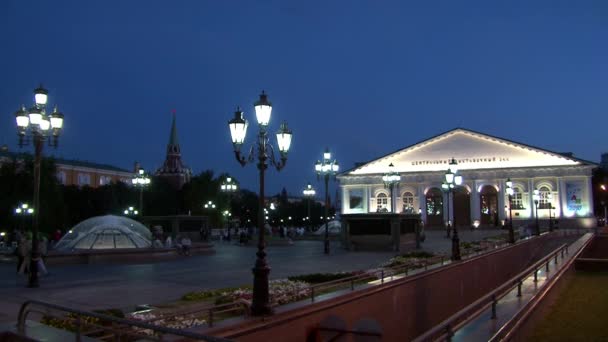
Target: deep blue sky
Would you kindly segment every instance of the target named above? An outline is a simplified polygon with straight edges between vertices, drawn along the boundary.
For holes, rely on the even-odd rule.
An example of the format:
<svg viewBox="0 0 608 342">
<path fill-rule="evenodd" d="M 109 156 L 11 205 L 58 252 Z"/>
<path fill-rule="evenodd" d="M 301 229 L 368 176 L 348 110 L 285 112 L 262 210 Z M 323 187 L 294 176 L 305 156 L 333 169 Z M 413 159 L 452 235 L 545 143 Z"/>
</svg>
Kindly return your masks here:
<svg viewBox="0 0 608 342">
<path fill-rule="evenodd" d="M 197 173 L 206 169 L 235 174 L 244 187 L 257 191 L 257 171 L 252 164 L 243 169 L 234 161 L 227 123 L 237 105 L 242 105 L 249 120 L 254 123 L 253 103 L 264 88 L 274 105 L 271 128 L 274 133 L 280 121 L 287 120 L 295 135 L 287 167 L 281 173 L 269 172 L 267 193 L 276 193 L 285 185 L 290 193 L 297 195 L 308 180 L 316 184 L 313 165 L 328 145 L 344 169 L 459 126 L 557 151 L 571 151 L 581 158 L 599 162 L 600 154 L 607 151 L 605 135 L 608 124 L 608 1 L 593 1 L 297 1 L 123 1 L 48 1 L 4 0 L 0 4 L 0 112 L 4 118 L 0 128 L 0 143 L 17 149 L 13 113 L 21 103 L 32 104 L 31 91 L 42 81 L 50 91 L 50 104 L 58 104 L 67 117 L 57 156 L 107 163 L 130 169 L 137 159 L 147 169 L 155 169 L 163 163 L 173 109 L 177 109 L 178 131 L 184 160 Z M 247 142 L 251 144 L 255 125 L 250 125 Z"/>
</svg>

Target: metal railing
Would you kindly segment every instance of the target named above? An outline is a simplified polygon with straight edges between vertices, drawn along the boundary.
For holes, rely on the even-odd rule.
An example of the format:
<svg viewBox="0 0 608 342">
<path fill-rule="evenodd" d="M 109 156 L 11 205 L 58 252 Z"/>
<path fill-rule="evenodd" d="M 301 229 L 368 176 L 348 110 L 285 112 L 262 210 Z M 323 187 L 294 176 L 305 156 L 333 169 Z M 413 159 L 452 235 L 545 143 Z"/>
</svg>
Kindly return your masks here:
<svg viewBox="0 0 608 342">
<path fill-rule="evenodd" d="M 74 332 L 74 341 L 81 341 L 84 336 L 111 341 L 120 341 L 135 338 L 157 341 L 164 341 L 171 337 L 182 337 L 186 340 L 216 342 L 227 342 L 231 340 L 196 333 L 188 331 L 160 326 L 141 321 L 124 319 L 103 314 L 74 309 L 59 305 L 33 300 L 25 302 L 20 309 L 18 317 L 17 330 L 20 335 L 27 336 L 27 327 L 26 320 L 30 313 L 39 313 L 45 320 L 55 319 L 71 329 L 67 330 Z"/>
<path fill-rule="evenodd" d="M 517 297 L 521 297 L 521 292 L 523 281 L 533 274 L 536 283 L 537 282 L 538 271 L 544 267 L 548 272 L 550 265 L 551 259 L 554 259 L 556 264 L 558 263 L 558 257 L 561 253 L 561 258 L 564 259 L 564 253 L 568 255 L 568 244 L 563 244 L 541 259 L 499 287 L 454 314 L 450 317 L 415 339 L 414 342 L 443 340 L 450 341 L 456 331 L 472 318 L 476 317 L 485 310 L 492 307 L 490 319 L 496 319 L 496 307 L 500 299 L 511 291 L 517 288 Z"/>
</svg>

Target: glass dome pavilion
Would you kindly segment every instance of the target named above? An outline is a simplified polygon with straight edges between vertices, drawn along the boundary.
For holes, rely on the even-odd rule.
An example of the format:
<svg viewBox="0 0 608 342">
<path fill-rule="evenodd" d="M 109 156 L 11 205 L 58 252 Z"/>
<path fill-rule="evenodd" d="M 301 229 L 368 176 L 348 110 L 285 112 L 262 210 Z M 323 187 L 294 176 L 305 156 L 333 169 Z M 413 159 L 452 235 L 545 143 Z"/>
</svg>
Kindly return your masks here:
<svg viewBox="0 0 608 342">
<path fill-rule="evenodd" d="M 81 222 L 72 228 L 69 233 L 62 237 L 55 247 L 56 250 L 71 251 L 69 250 L 110 249 L 139 248 L 147 248 L 151 247 L 151 233 L 148 228 L 136 221 L 126 217 L 110 215 L 100 216 L 87 219 Z"/>
</svg>

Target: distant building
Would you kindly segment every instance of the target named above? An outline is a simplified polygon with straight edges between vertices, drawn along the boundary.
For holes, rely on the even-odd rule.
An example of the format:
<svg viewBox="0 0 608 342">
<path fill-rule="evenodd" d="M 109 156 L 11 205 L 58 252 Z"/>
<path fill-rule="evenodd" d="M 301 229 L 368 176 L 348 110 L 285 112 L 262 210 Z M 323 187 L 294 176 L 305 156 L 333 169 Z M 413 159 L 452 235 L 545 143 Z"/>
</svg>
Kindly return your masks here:
<svg viewBox="0 0 608 342">
<path fill-rule="evenodd" d="M 181 157 L 181 152 L 178 140 L 176 125 L 176 118 L 174 112 L 169 141 L 166 152 L 166 158 L 163 165 L 154 174 L 159 177 L 165 178 L 177 189 L 181 189 L 185 183 L 190 182 L 192 173 L 191 169 L 184 164 Z"/>
<path fill-rule="evenodd" d="M 420 213 L 426 226 L 443 227 L 449 221 L 459 226 L 500 226 L 509 216 L 509 200 L 506 190 L 506 180 L 512 180 L 514 190 L 511 205 L 514 225 L 533 224 L 537 216 L 546 222 L 550 216 L 559 219 L 560 227 L 577 226 L 590 226 L 595 225 L 592 180 L 592 171 L 598 164 L 576 158 L 570 153 L 557 153 L 490 135 L 458 128 L 407 147 L 341 173 L 338 178 L 342 192 L 342 214 L 364 214 L 395 209 L 396 213 Z M 450 200 L 442 189 L 446 171 L 452 157 L 456 160 L 464 183 L 456 189 Z M 393 165 L 402 178 L 392 195 L 384 186 L 382 177 L 388 170 L 389 163 Z M 538 210 L 536 210 L 533 194 L 536 189 L 539 193 Z M 390 205 L 394 194 L 395 206 Z"/>
<path fill-rule="evenodd" d="M 90 162 L 86 161 L 58 158 L 54 159 L 56 166 L 56 176 L 59 182 L 64 185 L 88 186 L 94 188 L 116 182 L 123 182 L 130 185 L 134 173 L 130 171 L 110 165 Z M 5 145 L 0 150 L 0 165 L 14 160 L 21 161 L 26 158 L 33 158 L 30 154 L 22 153 L 10 152 Z"/>
<path fill-rule="evenodd" d="M 604 171 L 608 171 L 608 153 L 603 153 L 601 156 L 600 168 L 604 170 Z"/>
</svg>

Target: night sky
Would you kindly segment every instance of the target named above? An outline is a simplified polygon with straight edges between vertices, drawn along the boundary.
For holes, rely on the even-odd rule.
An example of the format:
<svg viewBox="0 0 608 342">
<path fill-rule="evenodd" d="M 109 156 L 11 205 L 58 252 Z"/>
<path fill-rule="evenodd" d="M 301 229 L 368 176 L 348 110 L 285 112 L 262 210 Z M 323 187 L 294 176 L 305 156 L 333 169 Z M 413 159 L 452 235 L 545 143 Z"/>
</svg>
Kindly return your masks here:
<svg viewBox="0 0 608 342">
<path fill-rule="evenodd" d="M 50 91 L 49 104 L 58 104 L 65 115 L 65 128 L 57 152 L 46 147 L 45 154 L 109 164 L 130 169 L 137 160 L 151 172 L 163 164 L 173 108 L 177 111 L 177 126 L 184 161 L 197 173 L 207 169 L 234 174 L 244 187 L 258 192 L 258 173 L 253 164 L 242 169 L 234 158 L 227 124 L 237 105 L 242 106 L 250 123 L 245 147 L 250 146 L 257 128 L 252 104 L 264 88 L 274 106 L 270 127 L 273 133 L 286 120 L 295 134 L 286 169 L 268 172 L 267 193 L 277 193 L 284 185 L 291 195 L 299 195 L 308 180 L 320 190 L 312 167 L 327 145 L 335 154 L 343 170 L 458 126 L 560 152 L 574 152 L 578 158 L 599 162 L 600 154 L 607 151 L 605 135 L 608 123 L 608 1 L 601 1 L 300 1 L 109 1 L 49 1 L 1 0 L 0 5 L 0 115 L 0 143 L 18 149 L 13 114 L 20 104 L 32 105 L 32 91 L 41 81 Z"/>
</svg>

